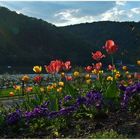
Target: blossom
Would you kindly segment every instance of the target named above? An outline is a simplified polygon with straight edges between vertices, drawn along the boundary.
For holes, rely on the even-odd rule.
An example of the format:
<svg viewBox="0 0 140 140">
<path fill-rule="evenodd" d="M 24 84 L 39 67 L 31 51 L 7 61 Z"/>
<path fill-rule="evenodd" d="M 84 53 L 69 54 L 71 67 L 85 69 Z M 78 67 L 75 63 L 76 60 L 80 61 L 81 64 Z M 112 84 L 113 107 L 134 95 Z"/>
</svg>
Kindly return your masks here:
<svg viewBox="0 0 140 140">
<path fill-rule="evenodd" d="M 93 68 L 92 66 L 89 66 L 85 67 L 86 72 L 91 72 Z"/>
<path fill-rule="evenodd" d="M 20 110 L 16 110 L 15 112 L 9 114 L 6 118 L 6 122 L 8 125 L 12 125 L 17 123 L 19 120 L 20 122 L 20 120 L 22 116 L 22 114 Z"/>
<path fill-rule="evenodd" d="M 33 70 L 35 73 L 40 73 L 42 71 L 42 67 L 40 66 L 35 66 L 34 65 Z"/>
<path fill-rule="evenodd" d="M 65 77 L 65 73 L 63 71 L 61 74 L 61 77 Z"/>
<path fill-rule="evenodd" d="M 140 74 L 136 72 L 134 74 L 134 78 L 139 79 L 140 79 Z"/>
<path fill-rule="evenodd" d="M 68 115 L 77 109 L 76 108 L 75 106 L 68 106 L 70 107 L 60 109 L 59 113 L 58 111 L 59 116 L 63 116 Z"/>
<path fill-rule="evenodd" d="M 63 63 L 63 69 L 66 70 L 70 70 L 71 68 L 71 62 L 69 61 L 65 61 L 67 62 Z"/>
<path fill-rule="evenodd" d="M 85 77 L 85 79 L 90 79 L 91 77 L 91 75 L 90 74 L 86 74 Z"/>
<path fill-rule="evenodd" d="M 99 61 L 106 56 L 101 53 L 103 52 L 97 51 L 94 53 L 92 53 L 92 58 L 97 61 Z"/>
<path fill-rule="evenodd" d="M 37 84 L 41 83 L 41 82 L 43 78 L 42 76 L 35 76 L 33 80 L 35 81 L 33 82 L 39 83 Z"/>
<path fill-rule="evenodd" d="M 89 91 L 86 95 L 86 104 L 89 105 L 95 105 L 96 108 L 100 108 L 102 103 L 103 98 L 101 93 L 93 90 L 91 91 Z"/>
<path fill-rule="evenodd" d="M 137 62 L 137 66 L 138 64 L 140 67 L 140 60 L 138 60 Z"/>
<path fill-rule="evenodd" d="M 70 95 L 66 95 L 64 98 L 65 103 L 66 102 L 72 99 L 72 96 Z"/>
<path fill-rule="evenodd" d="M 115 75 L 115 79 L 121 78 L 119 77 L 121 76 L 120 73 L 116 73 Z"/>
<path fill-rule="evenodd" d="M 108 70 L 113 71 L 111 70 L 115 70 L 115 65 L 111 66 L 113 65 L 108 65 Z"/>
<path fill-rule="evenodd" d="M 121 68 L 125 71 L 127 71 L 128 70 L 127 66 L 124 66 Z"/>
<path fill-rule="evenodd" d="M 29 76 L 28 75 L 24 75 L 21 79 L 22 81 L 27 82 L 29 81 Z"/>
<path fill-rule="evenodd" d="M 13 97 L 11 96 L 14 96 L 14 92 L 10 92 L 9 95 L 9 96 Z"/>
<path fill-rule="evenodd" d="M 20 85 L 14 85 L 13 88 L 18 91 L 22 88 L 21 87 Z"/>
<path fill-rule="evenodd" d="M 62 61 L 58 60 L 53 60 L 53 62 L 52 60 L 48 66 L 45 65 L 45 68 L 47 72 L 53 74 L 57 73 L 62 69 L 63 63 Z"/>
<path fill-rule="evenodd" d="M 26 92 L 32 92 L 33 90 L 33 88 L 31 87 L 27 87 L 26 90 Z"/>
<path fill-rule="evenodd" d="M 73 79 L 72 76 L 65 76 L 65 77 L 67 81 L 71 81 Z"/>
<path fill-rule="evenodd" d="M 129 74 L 129 71 L 126 71 L 125 73 L 126 75 Z"/>
<path fill-rule="evenodd" d="M 95 64 L 94 67 L 95 69 L 99 71 L 101 69 L 102 65 L 102 64 L 103 63 L 99 62 Z"/>
<path fill-rule="evenodd" d="M 62 81 L 58 83 L 58 85 L 63 87 L 64 85 L 64 81 L 63 83 Z"/>
<path fill-rule="evenodd" d="M 98 74 L 100 72 L 95 69 L 93 70 L 92 71 L 93 74 Z"/>
<path fill-rule="evenodd" d="M 92 83 L 91 82 L 91 79 L 87 79 L 86 82 L 88 84 Z"/>
<path fill-rule="evenodd" d="M 127 76 L 128 79 L 131 79 L 132 77 L 131 73 L 130 75 L 129 73 Z"/>
<path fill-rule="evenodd" d="M 113 40 L 107 40 L 104 47 L 103 47 L 106 51 L 108 54 L 112 54 L 116 52 L 118 50 L 118 46 L 115 44 Z"/>
<path fill-rule="evenodd" d="M 57 86 L 57 83 L 53 83 L 52 86 L 54 88 L 58 87 Z"/>
<path fill-rule="evenodd" d="M 47 89 L 48 92 L 52 90 L 53 88 L 53 86 L 49 85 L 48 84 Z"/>
<path fill-rule="evenodd" d="M 41 92 L 44 92 L 45 90 L 42 86 L 40 89 Z"/>
<path fill-rule="evenodd" d="M 85 98 L 87 97 L 80 97 L 82 96 L 78 97 L 76 103 L 78 104 L 76 105 L 86 104 L 87 99 Z"/>
<path fill-rule="evenodd" d="M 107 79 L 107 81 L 113 81 L 113 77 L 112 76 L 108 76 Z"/>
<path fill-rule="evenodd" d="M 77 71 L 76 71 L 73 73 L 74 77 L 79 77 L 80 73 Z"/>
<path fill-rule="evenodd" d="M 62 91 L 62 87 L 58 87 L 60 88 L 57 88 L 57 92 L 61 93 Z"/>
</svg>

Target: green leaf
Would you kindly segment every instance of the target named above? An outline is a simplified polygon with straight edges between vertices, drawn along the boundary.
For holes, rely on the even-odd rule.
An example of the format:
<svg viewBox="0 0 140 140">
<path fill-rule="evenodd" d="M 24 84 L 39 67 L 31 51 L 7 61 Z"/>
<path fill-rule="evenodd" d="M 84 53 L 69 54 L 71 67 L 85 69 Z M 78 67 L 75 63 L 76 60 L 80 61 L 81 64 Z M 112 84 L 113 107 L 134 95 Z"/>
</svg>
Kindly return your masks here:
<svg viewBox="0 0 140 140">
<path fill-rule="evenodd" d="M 107 89 L 104 95 L 106 99 L 107 98 L 117 98 L 119 96 L 119 92 L 118 88 L 116 84 L 116 81 L 113 81 L 107 88 Z"/>
</svg>

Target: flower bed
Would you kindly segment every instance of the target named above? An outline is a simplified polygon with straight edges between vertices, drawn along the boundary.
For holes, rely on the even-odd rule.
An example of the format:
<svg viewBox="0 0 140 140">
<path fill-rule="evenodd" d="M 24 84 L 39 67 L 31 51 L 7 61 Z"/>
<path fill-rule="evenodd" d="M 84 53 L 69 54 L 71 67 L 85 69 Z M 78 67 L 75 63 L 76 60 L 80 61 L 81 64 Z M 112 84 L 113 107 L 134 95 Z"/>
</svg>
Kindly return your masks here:
<svg viewBox="0 0 140 140">
<path fill-rule="evenodd" d="M 114 64 L 113 55 L 117 51 L 118 47 L 113 40 L 107 40 L 104 47 L 103 47 L 107 53 L 106 55 L 99 51 L 92 53 L 92 57 L 96 63 L 85 67 L 84 71 L 74 70 L 70 76 L 67 72 L 71 70 L 72 66 L 70 61 L 65 62 L 58 60 L 51 61 L 50 64 L 45 66 L 45 70 L 50 75 L 46 78 L 41 75 L 42 70 L 42 66 L 34 66 L 33 70 L 37 75 L 32 79 L 27 75 L 25 75 L 21 78 L 19 83 L 13 85 L 14 90 L 8 93 L 11 98 L 18 94 L 23 96 L 24 100 L 19 104 L 10 108 L 1 107 L 0 116 L 0 133 L 2 138 L 134 138 L 132 137 L 138 138 L 139 136 L 140 124 L 139 126 L 140 118 L 139 111 L 140 105 L 139 103 L 140 99 L 140 88 L 139 75 L 135 73 L 134 75 L 130 74 L 127 66 L 122 66 L 121 70 L 118 70 Z M 106 72 L 103 69 L 102 59 L 106 59 L 107 55 L 112 57 L 111 58 L 112 63 L 108 65 Z"/>
</svg>

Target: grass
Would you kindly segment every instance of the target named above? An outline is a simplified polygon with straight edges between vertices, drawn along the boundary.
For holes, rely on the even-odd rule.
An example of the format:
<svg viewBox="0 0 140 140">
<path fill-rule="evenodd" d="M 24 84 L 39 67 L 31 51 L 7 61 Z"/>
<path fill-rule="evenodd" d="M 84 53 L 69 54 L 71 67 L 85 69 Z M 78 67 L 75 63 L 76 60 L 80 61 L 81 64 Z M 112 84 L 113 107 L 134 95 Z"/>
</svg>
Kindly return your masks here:
<svg viewBox="0 0 140 140">
<path fill-rule="evenodd" d="M 9 88 L 5 89 L 0 89 L 0 98 L 7 97 L 9 97 L 9 93 L 12 92 L 14 92 L 14 89 L 12 88 Z M 15 94 L 16 95 L 18 95 L 17 91 Z"/>
</svg>

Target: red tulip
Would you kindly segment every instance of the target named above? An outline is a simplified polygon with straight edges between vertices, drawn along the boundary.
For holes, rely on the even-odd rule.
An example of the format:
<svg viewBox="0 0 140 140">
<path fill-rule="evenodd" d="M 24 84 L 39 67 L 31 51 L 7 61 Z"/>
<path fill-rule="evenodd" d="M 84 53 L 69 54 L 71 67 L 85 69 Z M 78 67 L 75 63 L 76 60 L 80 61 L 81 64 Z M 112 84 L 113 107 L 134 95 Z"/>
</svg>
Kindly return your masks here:
<svg viewBox="0 0 140 140">
<path fill-rule="evenodd" d="M 70 70 L 71 68 L 71 62 L 69 61 L 65 61 L 67 62 L 63 63 L 63 69 L 66 70 Z"/>
<path fill-rule="evenodd" d="M 35 76 L 33 80 L 37 83 L 40 83 L 41 82 L 43 77 L 41 76 Z"/>
<path fill-rule="evenodd" d="M 93 68 L 92 66 L 89 66 L 85 67 L 86 72 L 91 72 Z"/>
<path fill-rule="evenodd" d="M 112 70 L 111 71 L 115 69 L 115 65 L 111 66 L 113 65 L 108 65 L 108 70 Z"/>
<path fill-rule="evenodd" d="M 107 40 L 104 47 L 102 48 L 106 49 L 106 50 L 108 54 L 112 54 L 116 52 L 118 50 L 118 46 L 115 44 L 113 40 Z"/>
<path fill-rule="evenodd" d="M 71 81 L 72 80 L 72 76 L 67 76 L 65 77 L 67 81 Z"/>
<path fill-rule="evenodd" d="M 102 66 L 102 64 L 103 63 L 99 62 L 95 64 L 94 67 L 96 70 L 100 70 Z"/>
<path fill-rule="evenodd" d="M 134 78 L 139 79 L 140 79 L 140 74 L 136 72 L 134 74 Z"/>
<path fill-rule="evenodd" d="M 98 61 L 106 56 L 101 53 L 103 52 L 97 51 L 94 53 L 92 53 L 92 58 L 97 61 Z"/>
<path fill-rule="evenodd" d="M 54 60 L 56 61 L 51 61 L 51 62 L 47 67 L 45 64 L 45 68 L 48 73 L 54 74 L 59 72 L 62 68 L 63 63 L 59 60 Z"/>
</svg>

